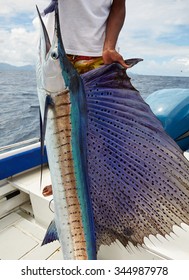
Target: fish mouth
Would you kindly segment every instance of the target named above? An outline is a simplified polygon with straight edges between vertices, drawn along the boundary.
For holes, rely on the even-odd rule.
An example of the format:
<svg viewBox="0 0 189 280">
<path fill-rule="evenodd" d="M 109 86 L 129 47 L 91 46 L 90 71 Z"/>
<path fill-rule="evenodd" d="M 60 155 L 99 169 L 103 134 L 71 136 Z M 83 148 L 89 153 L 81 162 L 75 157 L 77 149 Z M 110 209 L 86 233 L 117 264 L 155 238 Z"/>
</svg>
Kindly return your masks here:
<svg viewBox="0 0 189 280">
<path fill-rule="evenodd" d="M 62 70 L 60 64 L 60 60 L 58 46 L 59 41 L 57 29 L 58 19 L 58 14 L 57 16 L 58 10 L 55 14 L 54 30 L 52 40 L 50 40 L 48 29 L 45 24 L 43 20 L 40 12 L 37 6 L 36 7 L 37 11 L 39 20 L 40 28 L 40 34 L 38 56 L 36 67 L 38 86 L 44 89 L 51 95 L 60 92 L 64 91 L 66 87 L 64 78 L 62 75 Z"/>
</svg>

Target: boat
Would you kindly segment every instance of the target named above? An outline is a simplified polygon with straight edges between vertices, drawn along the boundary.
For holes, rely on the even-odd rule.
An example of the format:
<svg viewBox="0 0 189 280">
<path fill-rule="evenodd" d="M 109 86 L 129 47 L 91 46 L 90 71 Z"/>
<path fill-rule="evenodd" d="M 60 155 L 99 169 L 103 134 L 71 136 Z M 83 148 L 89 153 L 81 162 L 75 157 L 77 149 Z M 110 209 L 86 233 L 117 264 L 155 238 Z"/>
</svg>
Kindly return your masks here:
<svg viewBox="0 0 189 280">
<path fill-rule="evenodd" d="M 62 260 L 63 258 L 60 246 L 59 241 L 55 241 L 43 246 L 41 246 L 47 228 L 54 216 L 53 209 L 53 195 L 44 197 L 42 191 L 45 186 L 51 184 L 51 180 L 46 151 L 43 157 L 41 157 L 40 140 L 36 138 L 2 147 L 0 149 L 0 260 Z M 183 260 L 189 259 L 189 226 L 182 224 L 181 227 L 175 226 L 170 236 L 150 236 L 145 238 L 143 246 L 135 247 L 130 243 L 126 249 L 118 241 L 110 246 L 101 246 L 97 258 L 101 260 L 109 260 L 113 259 L 128 260 L 163 260 L 170 259 Z M 189 160 L 189 146 L 185 145 L 184 156 Z M 159 103 L 154 101 L 151 95 L 147 101 L 150 104 Z M 154 112 L 156 108 L 151 105 L 153 108 Z M 153 95 L 157 97 L 157 93 Z M 181 103 L 186 104 L 186 102 Z"/>
<path fill-rule="evenodd" d="M 189 150 L 189 130 L 188 126 L 189 118 L 189 89 L 181 88 L 172 88 L 166 89 L 158 90 L 149 95 L 145 100 L 149 105 L 153 112 L 162 124 L 165 130 L 177 143 L 183 151 Z"/>
</svg>

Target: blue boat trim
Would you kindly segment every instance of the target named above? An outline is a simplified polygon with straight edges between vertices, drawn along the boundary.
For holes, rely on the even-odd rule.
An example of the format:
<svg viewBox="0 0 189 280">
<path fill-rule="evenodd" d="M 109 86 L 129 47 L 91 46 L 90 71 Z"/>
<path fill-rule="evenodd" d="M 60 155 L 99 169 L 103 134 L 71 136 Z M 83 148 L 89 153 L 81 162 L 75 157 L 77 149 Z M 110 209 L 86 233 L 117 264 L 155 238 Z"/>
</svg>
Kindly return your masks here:
<svg viewBox="0 0 189 280">
<path fill-rule="evenodd" d="M 41 159 L 41 149 L 42 148 L 39 147 L 26 151 L 13 155 L 10 156 L 6 158 L 0 159 L 0 180 L 1 180 L 27 170 L 41 165 L 41 163 L 43 164 L 48 162 L 47 157 L 46 149 L 45 147 L 44 156 L 42 160 Z"/>
</svg>

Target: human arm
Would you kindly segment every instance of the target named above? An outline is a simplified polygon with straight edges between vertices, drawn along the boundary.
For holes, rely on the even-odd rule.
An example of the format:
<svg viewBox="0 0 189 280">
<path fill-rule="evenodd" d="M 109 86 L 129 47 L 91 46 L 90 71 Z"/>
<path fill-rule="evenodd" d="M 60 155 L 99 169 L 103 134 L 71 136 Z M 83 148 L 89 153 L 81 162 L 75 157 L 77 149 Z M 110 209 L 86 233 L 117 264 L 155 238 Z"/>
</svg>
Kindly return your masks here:
<svg viewBox="0 0 189 280">
<path fill-rule="evenodd" d="M 121 30 L 124 23 L 125 17 L 126 15 L 125 0 L 113 0 L 113 1 L 109 15 L 107 21 L 106 30 L 106 34 L 104 43 L 102 56 L 103 58 L 104 64 L 110 64 L 113 62 L 119 62 L 123 67 L 128 68 L 129 66 L 125 63 L 123 58 L 115 49 L 119 34 Z"/>
</svg>

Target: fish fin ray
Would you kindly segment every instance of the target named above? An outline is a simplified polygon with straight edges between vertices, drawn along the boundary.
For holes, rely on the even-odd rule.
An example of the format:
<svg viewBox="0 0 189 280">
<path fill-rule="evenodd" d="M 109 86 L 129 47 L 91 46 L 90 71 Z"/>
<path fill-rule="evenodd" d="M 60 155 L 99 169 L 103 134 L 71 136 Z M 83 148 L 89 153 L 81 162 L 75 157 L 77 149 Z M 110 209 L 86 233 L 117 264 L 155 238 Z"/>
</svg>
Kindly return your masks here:
<svg viewBox="0 0 189 280">
<path fill-rule="evenodd" d="M 55 221 L 56 220 L 52 220 L 52 221 L 49 226 L 47 230 L 44 238 L 41 245 L 42 246 L 49 243 L 54 241 L 59 240 L 59 239 L 56 226 Z"/>
<path fill-rule="evenodd" d="M 87 98 L 88 116 L 88 136 L 87 140 L 88 166 L 95 222 L 101 225 L 100 233 L 97 226 L 97 240 L 99 244 L 98 235 L 103 243 L 107 235 L 113 235 L 108 241 L 115 240 L 116 236 L 125 246 L 128 240 L 135 244 L 142 244 L 145 236 L 160 234 L 164 236 L 170 233 L 174 224 L 180 225 L 182 221 L 189 224 L 189 192 L 188 179 L 189 165 L 178 145 L 167 134 L 159 121 L 131 83 L 124 69 L 117 64 L 112 64 L 82 75 L 85 90 Z"/>
</svg>

